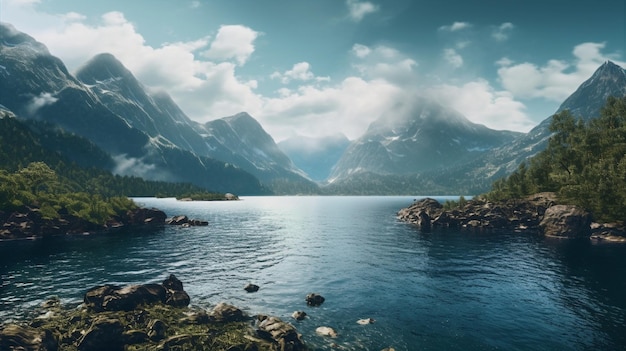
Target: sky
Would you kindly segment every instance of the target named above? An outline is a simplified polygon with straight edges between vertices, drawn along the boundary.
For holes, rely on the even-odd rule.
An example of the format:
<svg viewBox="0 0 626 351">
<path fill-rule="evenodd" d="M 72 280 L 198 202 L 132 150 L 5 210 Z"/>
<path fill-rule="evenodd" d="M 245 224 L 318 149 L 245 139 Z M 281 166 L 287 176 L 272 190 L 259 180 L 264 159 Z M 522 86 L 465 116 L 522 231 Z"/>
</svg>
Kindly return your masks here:
<svg viewBox="0 0 626 351">
<path fill-rule="evenodd" d="M 626 68 L 626 1 L 620 0 L 215 0 L 0 0 L 0 20 L 44 43 L 52 54 L 62 59 L 72 73 L 97 53 L 107 52 L 116 56 L 149 91 L 167 91 L 191 119 L 204 122 L 245 111 L 252 115 L 277 142 L 293 136 L 320 137 L 341 132 L 352 140 L 361 136 L 375 119 L 411 114 L 416 97 L 428 97 L 457 110 L 470 120 L 494 129 L 526 132 L 556 111 L 560 104 L 605 61 L 610 60 Z"/>
</svg>

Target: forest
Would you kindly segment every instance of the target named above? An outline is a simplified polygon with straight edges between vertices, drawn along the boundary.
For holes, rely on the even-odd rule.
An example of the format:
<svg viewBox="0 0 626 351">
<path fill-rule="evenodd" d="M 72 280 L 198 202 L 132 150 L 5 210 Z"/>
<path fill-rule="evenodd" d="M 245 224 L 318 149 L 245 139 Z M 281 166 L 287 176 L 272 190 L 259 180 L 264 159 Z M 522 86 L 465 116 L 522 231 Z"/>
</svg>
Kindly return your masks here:
<svg viewBox="0 0 626 351">
<path fill-rule="evenodd" d="M 556 192 L 560 203 L 577 205 L 590 211 L 596 221 L 611 222 L 621 222 L 625 220 L 626 208 L 626 97 L 621 98 L 609 97 L 598 118 L 587 120 L 577 119 L 566 110 L 554 115 L 549 129 L 553 132 L 546 149 L 520 165 L 516 171 L 509 176 L 493 183 L 492 190 L 485 196 L 494 199 L 517 198 L 540 192 Z"/>
</svg>

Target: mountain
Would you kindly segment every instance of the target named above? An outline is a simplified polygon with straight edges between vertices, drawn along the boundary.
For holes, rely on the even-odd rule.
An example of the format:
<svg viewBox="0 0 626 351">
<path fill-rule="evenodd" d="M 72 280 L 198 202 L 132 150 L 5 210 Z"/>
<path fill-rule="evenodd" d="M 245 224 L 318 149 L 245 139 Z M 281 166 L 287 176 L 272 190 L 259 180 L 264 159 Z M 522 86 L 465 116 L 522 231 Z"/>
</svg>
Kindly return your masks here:
<svg viewBox="0 0 626 351">
<path fill-rule="evenodd" d="M 166 92 L 160 92 L 149 94 L 139 81 L 111 54 L 101 54 L 94 57 L 77 71 L 76 77 L 93 91 L 104 105 L 123 118 L 125 122 L 134 128 L 142 131 L 152 139 L 165 146 L 178 148 L 189 151 L 199 156 L 207 157 L 231 164 L 259 178 L 261 182 L 271 187 L 276 187 L 278 183 L 292 183 L 292 187 L 299 188 L 298 192 L 312 193 L 317 191 L 316 185 L 306 179 L 303 172 L 293 165 L 287 156 L 279 150 L 274 141 L 256 120 L 246 113 L 242 113 L 201 124 L 189 119 Z M 280 189 L 273 189 L 279 193 L 284 192 Z"/>
<path fill-rule="evenodd" d="M 547 147 L 548 140 L 551 135 L 549 128 L 552 118 L 551 116 L 544 120 L 529 132 L 517 138 L 510 143 L 493 149 L 476 159 L 446 170 L 443 174 L 432 173 L 430 179 L 440 179 L 440 183 L 449 189 L 474 187 L 476 193 L 484 192 L 489 190 L 492 182 L 513 172 L 521 163 Z M 581 84 L 560 106 L 555 113 L 568 110 L 576 117 L 588 120 L 598 117 L 601 109 L 609 96 L 621 97 L 626 96 L 626 70 L 608 60 L 598 68 L 591 77 Z M 481 187 L 475 186 L 481 183 Z"/>
<path fill-rule="evenodd" d="M 160 135 L 152 135 L 138 128 L 140 119 L 131 118 L 127 110 L 111 103 L 117 99 L 101 100 L 106 94 L 102 84 L 92 88 L 72 76 L 61 61 L 50 54 L 44 45 L 7 24 L 0 23 L 0 104 L 21 118 L 40 120 L 63 130 L 86 138 L 111 155 L 116 162 L 114 169 L 108 169 L 119 174 L 139 176 L 147 179 L 180 182 L 189 182 L 213 191 L 243 194 L 259 194 L 268 192 L 254 176 L 234 166 L 181 148 Z M 123 96 L 122 91 L 140 95 L 137 86 L 129 86 L 128 90 L 120 89 L 118 96 Z M 133 100 L 137 107 L 142 104 L 141 99 Z M 112 73 L 120 73 L 121 69 L 116 67 Z M 109 57 L 104 56 L 99 59 L 111 61 Z M 113 104 L 110 109 L 105 102 Z"/>
<path fill-rule="evenodd" d="M 339 133 L 337 134 L 319 138 L 313 138 L 297 136 L 286 139 L 278 143 L 278 147 L 292 160 L 295 165 L 306 173 L 309 178 L 317 182 L 321 182 L 328 178 L 333 167 L 339 160 L 349 145 L 350 142 L 345 135 Z"/>
<path fill-rule="evenodd" d="M 292 161 L 278 147 L 274 140 L 262 127 L 256 120 L 247 113 L 243 112 L 235 115 L 207 122 L 202 127 L 201 133 L 205 141 L 211 148 L 210 154 L 214 157 L 235 164 L 253 174 L 279 194 L 296 193 L 305 193 L 309 194 L 319 192 L 317 185 L 306 178 L 306 174 L 294 165 Z"/>
<path fill-rule="evenodd" d="M 384 116 L 373 122 L 362 137 L 352 142 L 331 173 L 330 182 L 349 180 L 352 175 L 360 173 L 372 173 L 380 175 L 403 175 L 414 174 L 428 170 L 446 167 L 464 161 L 474 159 L 487 151 L 511 141 L 521 133 L 506 131 L 497 131 L 471 122 L 457 112 L 425 98 L 418 98 L 411 113 L 404 116 Z"/>
</svg>

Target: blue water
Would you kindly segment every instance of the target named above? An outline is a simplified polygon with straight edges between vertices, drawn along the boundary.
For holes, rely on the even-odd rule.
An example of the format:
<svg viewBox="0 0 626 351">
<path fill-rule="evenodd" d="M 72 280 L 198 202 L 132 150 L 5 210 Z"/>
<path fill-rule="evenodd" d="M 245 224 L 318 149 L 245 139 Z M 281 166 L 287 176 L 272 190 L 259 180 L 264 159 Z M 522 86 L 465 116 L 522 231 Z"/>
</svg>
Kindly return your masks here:
<svg viewBox="0 0 626 351">
<path fill-rule="evenodd" d="M 0 243 L 0 273 L 3 279 L 0 294 L 0 321 L 10 321 L 24 316 L 47 297 L 57 295 L 68 305 L 78 305 L 86 288 L 105 283 L 127 284 L 163 281 L 171 272 L 182 280 L 195 305 L 209 307 L 223 301 L 239 306 L 250 314 L 264 313 L 278 316 L 293 323 L 312 349 L 326 350 L 334 343 L 346 350 L 379 350 L 390 346 L 400 350 L 626 350 L 626 246 L 554 240 L 516 233 L 474 234 L 449 231 L 428 234 L 396 219 L 395 212 L 413 202 L 414 197 L 246 197 L 236 202 L 178 202 L 172 199 L 136 199 L 143 205 L 163 209 L 169 216 L 183 214 L 210 221 L 210 226 L 191 228 L 167 227 L 152 233 L 134 232 L 33 241 Z M 303 299 L 308 292 L 321 293 L 327 300 L 321 307 L 307 307 Z M 323 325 L 335 328 L 340 336 L 332 339 L 315 335 L 315 328 Z M 298 323 L 289 316 L 294 310 L 305 310 L 310 316 Z M 247 294 L 242 287 L 251 282 L 261 287 L 257 293 Z M 373 318 L 377 321 L 369 326 L 355 323 L 362 318 Z"/>
</svg>

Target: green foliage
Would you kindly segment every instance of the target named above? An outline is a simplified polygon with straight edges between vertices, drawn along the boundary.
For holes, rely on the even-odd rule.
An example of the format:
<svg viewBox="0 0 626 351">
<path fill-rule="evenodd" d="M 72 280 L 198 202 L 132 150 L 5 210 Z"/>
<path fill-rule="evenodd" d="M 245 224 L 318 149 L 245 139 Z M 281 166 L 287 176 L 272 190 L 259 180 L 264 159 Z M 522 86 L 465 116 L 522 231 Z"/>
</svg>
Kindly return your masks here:
<svg viewBox="0 0 626 351">
<path fill-rule="evenodd" d="M 626 210 L 626 97 L 621 99 L 610 97 L 598 118 L 585 122 L 581 119 L 576 119 L 567 111 L 554 115 L 550 128 L 553 134 L 546 149 L 521 165 L 513 174 L 494 183 L 487 197 L 494 199 L 516 198 L 538 192 L 550 191 L 556 192 L 562 202 L 578 205 L 591 210 L 597 220 L 608 221 L 623 221 Z"/>
<path fill-rule="evenodd" d="M 465 197 L 464 196 L 460 196 L 458 200 L 459 201 L 451 200 L 447 200 L 444 202 L 443 207 L 445 210 L 449 210 L 456 209 L 464 207 L 467 203 L 467 201 Z"/>
<path fill-rule="evenodd" d="M 15 210 L 22 206 L 35 206 L 39 208 L 43 218 L 53 219 L 59 217 L 59 211 L 63 209 L 71 214 L 89 222 L 97 224 L 104 224 L 106 220 L 136 207 L 133 201 L 125 197 L 114 197 L 106 198 L 98 194 L 91 194 L 84 192 L 72 192 L 65 190 L 69 187 L 64 186 L 68 181 L 58 176 L 52 169 L 42 162 L 35 162 L 11 174 L 4 170 L 0 170 L 0 178 L 2 182 L 0 186 L 0 208 L 6 210 Z"/>
</svg>

